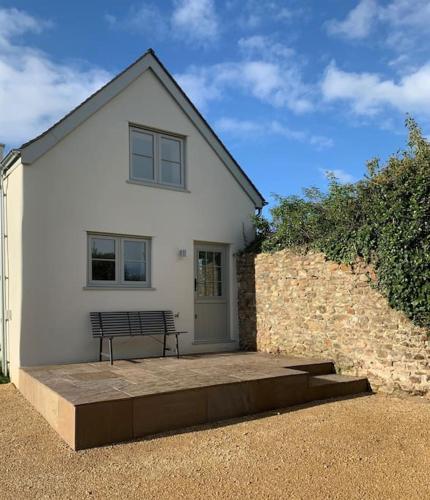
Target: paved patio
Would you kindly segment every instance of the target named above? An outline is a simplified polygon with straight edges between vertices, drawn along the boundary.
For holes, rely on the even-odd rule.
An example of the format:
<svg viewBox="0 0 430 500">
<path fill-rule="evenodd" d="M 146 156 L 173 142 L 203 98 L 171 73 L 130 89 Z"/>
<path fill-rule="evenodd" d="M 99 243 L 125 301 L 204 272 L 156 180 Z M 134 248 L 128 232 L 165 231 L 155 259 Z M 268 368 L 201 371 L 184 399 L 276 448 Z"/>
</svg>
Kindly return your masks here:
<svg viewBox="0 0 430 500">
<path fill-rule="evenodd" d="M 111 366 L 106 362 L 102 362 L 34 367 L 20 369 L 20 390 L 74 450 L 126 440 L 146 435 L 260 412 L 313 400 L 365 391 L 367 387 L 366 379 L 335 375 L 333 363 L 329 360 L 304 359 L 280 357 L 257 353 L 228 353 L 218 354 L 147 359 L 118 360 Z"/>
</svg>

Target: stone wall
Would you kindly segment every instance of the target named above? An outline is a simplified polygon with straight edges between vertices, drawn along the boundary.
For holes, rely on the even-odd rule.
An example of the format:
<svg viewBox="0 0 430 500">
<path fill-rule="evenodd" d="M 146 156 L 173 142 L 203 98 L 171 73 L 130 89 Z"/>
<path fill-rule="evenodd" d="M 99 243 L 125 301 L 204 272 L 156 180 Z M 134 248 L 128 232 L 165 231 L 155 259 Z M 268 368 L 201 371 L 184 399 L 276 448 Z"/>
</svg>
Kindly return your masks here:
<svg viewBox="0 0 430 500">
<path fill-rule="evenodd" d="M 285 250 L 274 254 L 245 255 L 237 258 L 240 340 L 242 349 L 314 357 L 328 357 L 334 359 L 339 370 L 343 373 L 368 376 L 373 389 L 391 393 L 396 392 L 405 392 L 430 395 L 430 345 L 426 331 L 413 325 L 401 312 L 393 310 L 382 295 L 371 286 L 371 281 L 375 279 L 374 270 L 362 264 L 351 266 L 326 261 L 322 254 L 312 253 L 302 256 Z"/>
</svg>

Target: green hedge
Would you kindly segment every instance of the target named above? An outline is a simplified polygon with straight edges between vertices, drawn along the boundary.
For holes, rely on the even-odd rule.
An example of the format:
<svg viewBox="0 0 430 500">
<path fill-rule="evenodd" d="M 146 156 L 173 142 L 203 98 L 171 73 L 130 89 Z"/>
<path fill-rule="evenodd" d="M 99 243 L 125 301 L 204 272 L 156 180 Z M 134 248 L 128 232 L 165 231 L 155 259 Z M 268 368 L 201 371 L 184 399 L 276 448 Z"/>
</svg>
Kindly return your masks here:
<svg viewBox="0 0 430 500">
<path fill-rule="evenodd" d="M 340 184 L 335 177 L 330 177 L 328 193 L 324 193 L 317 188 L 304 189 L 304 196 L 276 196 L 276 204 L 271 210 L 271 219 L 256 216 L 257 238 L 248 251 L 275 251 L 287 248 L 292 248 L 300 251 L 312 249 L 324 252 L 329 260 L 351 263 L 360 257 L 373 264 L 377 273 L 379 289 L 386 295 L 391 306 L 405 312 L 417 325 L 430 327 L 430 143 L 425 140 L 419 128 L 413 119 L 409 118 L 405 121 L 409 131 L 408 147 L 389 158 L 383 166 L 377 158 L 368 162 L 368 175 L 357 183 Z"/>
</svg>

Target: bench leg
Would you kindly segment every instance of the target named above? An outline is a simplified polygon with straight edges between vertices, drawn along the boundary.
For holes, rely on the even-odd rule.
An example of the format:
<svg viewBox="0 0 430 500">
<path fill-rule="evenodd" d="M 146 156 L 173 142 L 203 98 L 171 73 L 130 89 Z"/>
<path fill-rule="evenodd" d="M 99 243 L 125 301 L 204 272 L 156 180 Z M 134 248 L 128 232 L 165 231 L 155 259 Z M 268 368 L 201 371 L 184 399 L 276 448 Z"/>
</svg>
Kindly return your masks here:
<svg viewBox="0 0 430 500">
<path fill-rule="evenodd" d="M 102 359 L 102 353 L 103 341 L 103 337 L 100 337 L 99 342 L 99 360 L 101 363 Z"/>
<path fill-rule="evenodd" d="M 166 334 L 164 334 L 163 341 L 163 357 L 165 357 L 166 349 L 166 338 L 167 338 Z"/>
<path fill-rule="evenodd" d="M 113 350 L 112 341 L 112 337 L 109 337 L 109 351 L 110 361 L 110 365 L 113 365 Z"/>
<path fill-rule="evenodd" d="M 179 347 L 178 334 L 175 334 L 176 338 L 176 347 L 177 359 L 179 359 Z"/>
</svg>

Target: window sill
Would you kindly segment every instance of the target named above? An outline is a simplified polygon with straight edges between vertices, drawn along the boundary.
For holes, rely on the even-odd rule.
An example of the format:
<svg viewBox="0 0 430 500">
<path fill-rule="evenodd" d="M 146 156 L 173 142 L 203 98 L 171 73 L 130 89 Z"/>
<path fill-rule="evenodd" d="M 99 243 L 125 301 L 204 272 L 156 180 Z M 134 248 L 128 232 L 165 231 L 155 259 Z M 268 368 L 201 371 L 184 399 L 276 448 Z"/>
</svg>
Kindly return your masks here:
<svg viewBox="0 0 430 500">
<path fill-rule="evenodd" d="M 138 180 L 130 179 L 125 182 L 129 184 L 139 185 L 143 185 L 143 186 L 156 188 L 169 190 L 182 192 L 187 193 L 192 192 L 186 189 L 187 188 L 171 186 L 167 185 L 148 182 Z"/>
<path fill-rule="evenodd" d="M 123 290 L 130 291 L 130 290 L 137 291 L 154 291 L 157 289 L 152 287 L 132 286 L 85 286 L 84 285 L 83 290 L 89 290 L 110 291 L 119 291 Z"/>
</svg>

